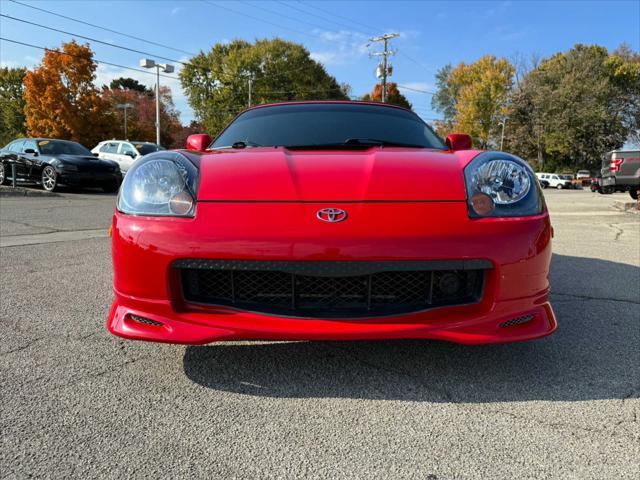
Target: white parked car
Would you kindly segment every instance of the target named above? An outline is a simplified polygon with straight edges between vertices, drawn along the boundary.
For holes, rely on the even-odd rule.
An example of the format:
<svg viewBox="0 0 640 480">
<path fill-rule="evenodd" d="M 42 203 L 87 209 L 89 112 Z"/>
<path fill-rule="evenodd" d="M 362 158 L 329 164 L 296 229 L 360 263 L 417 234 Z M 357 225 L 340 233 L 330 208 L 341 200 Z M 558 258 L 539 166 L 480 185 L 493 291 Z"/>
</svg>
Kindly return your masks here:
<svg viewBox="0 0 640 480">
<path fill-rule="evenodd" d="M 568 189 L 572 188 L 572 181 L 566 178 L 565 179 L 563 175 L 548 173 L 537 172 L 536 175 L 543 186 L 548 187 L 560 189 Z"/>
<path fill-rule="evenodd" d="M 101 142 L 90 151 L 101 159 L 112 160 L 118 163 L 123 174 L 126 173 L 135 160 L 147 154 L 161 150 L 164 150 L 164 148 L 156 144 L 148 142 L 143 142 L 116 140 L 110 140 Z"/>
<path fill-rule="evenodd" d="M 576 175 L 576 179 L 582 180 L 583 179 L 587 179 L 591 178 L 591 172 L 588 170 L 578 170 Z"/>
</svg>

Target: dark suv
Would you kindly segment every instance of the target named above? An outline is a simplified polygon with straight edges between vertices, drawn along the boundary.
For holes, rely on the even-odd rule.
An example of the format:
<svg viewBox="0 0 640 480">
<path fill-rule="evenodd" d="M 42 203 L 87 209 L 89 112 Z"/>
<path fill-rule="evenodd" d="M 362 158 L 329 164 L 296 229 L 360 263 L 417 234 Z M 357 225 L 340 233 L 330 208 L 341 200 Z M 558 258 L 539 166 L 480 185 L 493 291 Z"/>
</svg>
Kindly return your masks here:
<svg viewBox="0 0 640 480">
<path fill-rule="evenodd" d="M 601 172 L 602 174 L 602 187 L 603 193 L 612 193 L 615 191 L 629 191 L 632 198 L 637 200 L 638 196 L 638 188 L 640 188 L 640 150 L 615 150 L 608 153 L 603 160 Z"/>
</svg>

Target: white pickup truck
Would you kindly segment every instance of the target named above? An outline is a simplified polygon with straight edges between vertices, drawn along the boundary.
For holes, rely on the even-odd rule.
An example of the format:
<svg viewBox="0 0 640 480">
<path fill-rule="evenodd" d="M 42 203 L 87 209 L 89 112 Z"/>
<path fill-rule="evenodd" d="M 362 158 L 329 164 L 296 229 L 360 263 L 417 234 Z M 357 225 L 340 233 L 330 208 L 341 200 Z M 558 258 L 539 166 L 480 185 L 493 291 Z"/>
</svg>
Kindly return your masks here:
<svg viewBox="0 0 640 480">
<path fill-rule="evenodd" d="M 563 177 L 563 175 L 550 173 L 538 172 L 536 175 L 540 183 L 543 188 L 552 187 L 550 188 L 564 189 L 568 189 L 572 188 L 572 181 Z"/>
</svg>

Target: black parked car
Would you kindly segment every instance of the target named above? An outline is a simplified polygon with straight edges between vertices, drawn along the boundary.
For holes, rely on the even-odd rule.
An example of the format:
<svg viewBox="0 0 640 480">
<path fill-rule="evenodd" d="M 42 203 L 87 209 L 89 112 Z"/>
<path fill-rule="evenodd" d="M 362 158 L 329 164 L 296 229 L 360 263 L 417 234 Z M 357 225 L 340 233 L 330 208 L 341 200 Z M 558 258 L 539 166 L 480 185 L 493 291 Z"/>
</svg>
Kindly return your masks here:
<svg viewBox="0 0 640 480">
<path fill-rule="evenodd" d="M 0 151 L 0 184 L 4 183 L 11 178 L 13 164 L 16 168 L 16 182 L 33 182 L 41 184 L 45 190 L 52 191 L 59 185 L 79 187 L 101 187 L 104 191 L 111 192 L 117 191 L 122 181 L 122 176 L 118 164 L 114 161 L 98 159 L 87 149 L 78 143 L 70 141 L 40 138 L 30 138 L 26 139 L 18 139 L 10 143 Z"/>
</svg>

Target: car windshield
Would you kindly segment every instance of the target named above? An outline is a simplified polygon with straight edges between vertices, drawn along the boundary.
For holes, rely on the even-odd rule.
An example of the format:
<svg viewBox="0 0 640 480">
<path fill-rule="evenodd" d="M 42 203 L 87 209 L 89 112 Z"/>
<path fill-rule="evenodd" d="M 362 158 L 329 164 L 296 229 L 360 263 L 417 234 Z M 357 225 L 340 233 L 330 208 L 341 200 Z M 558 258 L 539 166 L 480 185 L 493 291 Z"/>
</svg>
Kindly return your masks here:
<svg viewBox="0 0 640 480">
<path fill-rule="evenodd" d="M 155 144 L 147 143 L 137 143 L 133 143 L 134 146 L 138 151 L 141 155 L 146 155 L 157 151 L 164 150 L 164 148 L 159 146 Z"/>
<path fill-rule="evenodd" d="M 376 145 L 405 146 L 415 148 L 423 148 L 446 149 L 443 141 L 414 113 L 401 109 L 379 105 L 327 103 L 328 104 L 296 104 L 271 106 L 250 110 L 240 115 L 215 139 L 210 148 L 219 148 L 269 146 L 281 146 L 295 148 L 361 148 Z"/>
<path fill-rule="evenodd" d="M 57 155 L 64 154 L 73 155 L 92 156 L 91 152 L 83 146 L 77 143 L 69 141 L 51 140 L 41 140 L 37 142 L 41 154 L 48 155 Z"/>
</svg>

